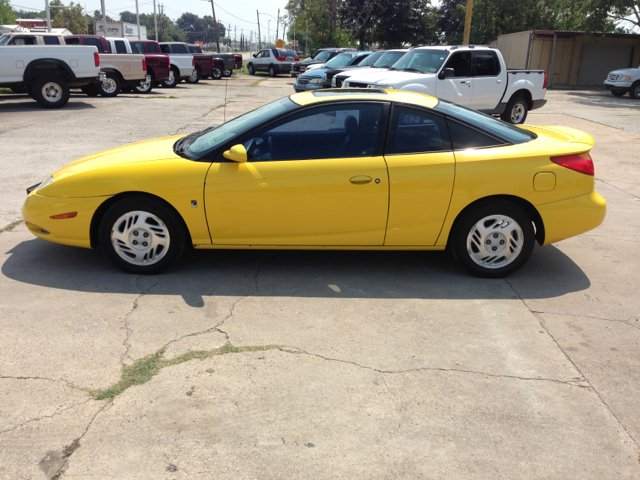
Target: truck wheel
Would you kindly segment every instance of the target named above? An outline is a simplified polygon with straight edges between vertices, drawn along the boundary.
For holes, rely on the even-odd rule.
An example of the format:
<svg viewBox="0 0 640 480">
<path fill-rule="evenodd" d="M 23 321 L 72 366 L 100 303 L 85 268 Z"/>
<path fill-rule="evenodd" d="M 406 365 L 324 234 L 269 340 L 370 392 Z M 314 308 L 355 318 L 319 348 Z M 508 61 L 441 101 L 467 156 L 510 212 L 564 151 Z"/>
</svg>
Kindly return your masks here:
<svg viewBox="0 0 640 480">
<path fill-rule="evenodd" d="M 213 80 L 220 80 L 222 77 L 222 72 L 219 67 L 214 66 L 212 71 L 212 75 L 211 76 Z"/>
<path fill-rule="evenodd" d="M 233 72 L 231 71 L 233 70 L 226 69 L 228 70 L 224 70 L 223 75 L 225 77 L 231 77 Z"/>
<path fill-rule="evenodd" d="M 269 68 L 269 76 L 272 77 L 276 77 L 277 74 L 276 73 L 275 69 L 273 65 L 272 64 Z"/>
<path fill-rule="evenodd" d="M 505 110 L 501 117 L 502 120 L 512 124 L 523 124 L 526 119 L 528 111 L 528 105 L 525 99 L 521 96 L 516 96 L 509 101 Z"/>
<path fill-rule="evenodd" d="M 249 63 L 247 67 L 248 69 L 248 73 L 251 75 L 255 75 L 255 71 L 253 65 L 254 64 Z"/>
<path fill-rule="evenodd" d="M 631 87 L 629 91 L 631 98 L 636 99 L 640 99 L 640 81 L 634 83 Z"/>
<path fill-rule="evenodd" d="M 156 82 L 153 81 L 153 77 L 152 76 L 152 80 L 135 86 L 134 89 L 137 93 L 146 94 L 150 93 L 152 91 L 153 87 Z"/>
<path fill-rule="evenodd" d="M 173 72 L 173 77 L 169 79 L 162 82 L 161 82 L 164 87 L 167 88 L 172 88 L 176 87 L 179 82 L 179 71 L 174 67 L 170 68 Z"/>
<path fill-rule="evenodd" d="M 100 93 L 98 92 L 95 84 L 89 84 L 81 87 L 81 91 L 85 94 L 90 97 L 97 97 Z"/>
<path fill-rule="evenodd" d="M 106 97 L 116 97 L 121 89 L 121 83 L 117 75 L 113 73 L 106 73 L 106 78 L 103 82 L 99 82 L 96 87 L 101 96 Z"/>
<path fill-rule="evenodd" d="M 191 75 L 192 76 L 187 77 L 185 81 L 189 84 L 197 84 L 199 81 L 200 77 L 200 73 L 198 69 L 194 69 Z"/>
<path fill-rule="evenodd" d="M 46 108 L 60 108 L 67 104 L 70 97 L 70 90 L 66 81 L 57 75 L 53 74 L 48 75 L 44 75 L 36 79 L 33 85 L 32 90 L 34 98 L 38 103 Z"/>
</svg>

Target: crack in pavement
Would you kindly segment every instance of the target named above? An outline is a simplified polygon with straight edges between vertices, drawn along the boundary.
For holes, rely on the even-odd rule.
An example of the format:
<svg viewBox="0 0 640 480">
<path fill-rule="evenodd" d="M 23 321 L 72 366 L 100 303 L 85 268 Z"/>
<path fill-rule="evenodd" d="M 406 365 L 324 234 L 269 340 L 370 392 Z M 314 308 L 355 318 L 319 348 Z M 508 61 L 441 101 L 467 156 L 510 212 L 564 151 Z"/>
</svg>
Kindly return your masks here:
<svg viewBox="0 0 640 480">
<path fill-rule="evenodd" d="M 32 376 L 10 376 L 0 375 L 0 379 L 4 379 L 25 380 L 41 380 L 53 382 L 63 382 L 67 384 L 71 388 L 74 386 L 67 380 L 63 378 L 57 379 L 53 379 L 44 377 Z"/>
<path fill-rule="evenodd" d="M 28 424 L 34 422 L 39 421 L 43 419 L 50 418 L 60 415 L 65 412 L 72 409 L 76 408 L 89 402 L 93 400 L 92 398 L 88 398 L 88 399 L 82 402 L 68 407 L 58 411 L 50 415 L 44 415 L 30 419 L 20 424 L 5 430 L 0 430 L 0 433 L 6 433 L 15 430 Z"/>
<path fill-rule="evenodd" d="M 222 104 L 217 106 L 209 109 L 208 111 L 197 117 L 193 119 L 187 124 L 182 127 L 178 128 L 174 134 L 171 135 L 178 135 L 183 131 L 190 127 L 196 122 L 200 120 L 214 111 L 225 106 L 224 103 Z"/>
<path fill-rule="evenodd" d="M 581 235 L 585 237 L 598 238 L 602 238 L 606 239 L 622 241 L 636 243 L 640 243 L 640 241 L 636 240 L 626 239 L 618 237 L 610 237 L 601 235 L 583 234 Z"/>
<path fill-rule="evenodd" d="M 579 367 L 567 353 L 550 331 L 542 319 L 541 315 L 537 314 L 528 306 L 526 302 L 510 281 L 506 277 L 504 280 L 521 302 L 538 321 L 541 327 L 557 346 L 574 368 L 579 373 L 607 410 L 617 422 L 631 440 L 636 447 L 640 449 L 640 445 L 638 442 L 607 403 L 599 392 L 592 384 Z"/>
<path fill-rule="evenodd" d="M 633 321 L 630 318 L 626 320 L 616 319 L 611 319 L 600 317 L 590 316 L 586 315 L 574 314 L 558 312 L 546 312 L 542 311 L 530 310 L 533 314 L 548 315 L 567 316 L 580 318 L 584 318 L 603 321 L 621 323 L 630 327 L 640 329 L 640 325 L 636 325 L 627 322 Z"/>
<path fill-rule="evenodd" d="M 135 288 L 139 290 L 140 292 L 133 301 L 132 307 L 130 311 L 124 316 L 123 323 L 127 333 L 124 340 L 123 339 L 122 346 L 126 349 L 120 359 L 120 363 L 125 366 L 124 362 L 127 358 L 132 361 L 134 361 L 129 356 L 129 351 L 131 347 L 129 340 L 131 334 L 133 330 L 129 325 L 128 320 L 129 316 L 139 307 L 138 302 L 141 298 L 149 293 L 151 289 L 158 285 L 159 282 L 157 282 L 148 287 L 145 292 L 144 290 L 138 286 L 138 281 L 143 275 L 139 275 L 134 278 L 134 282 Z"/>
<path fill-rule="evenodd" d="M 599 178 L 597 180 L 615 189 L 619 190 L 619 191 L 627 194 L 635 199 L 640 200 L 640 197 L 637 196 L 625 190 Z"/>
</svg>

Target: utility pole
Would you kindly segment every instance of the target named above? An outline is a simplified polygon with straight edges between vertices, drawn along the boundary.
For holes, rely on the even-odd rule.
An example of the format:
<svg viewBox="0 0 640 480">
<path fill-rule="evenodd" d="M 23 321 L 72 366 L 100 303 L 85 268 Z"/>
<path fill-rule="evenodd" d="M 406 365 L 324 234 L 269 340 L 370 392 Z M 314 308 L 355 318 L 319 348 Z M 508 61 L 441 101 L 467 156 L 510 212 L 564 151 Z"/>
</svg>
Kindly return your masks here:
<svg viewBox="0 0 640 480">
<path fill-rule="evenodd" d="M 237 48 L 237 28 L 238 27 L 234 26 L 234 44 L 236 50 Z"/>
<path fill-rule="evenodd" d="M 262 49 L 261 42 L 260 24 L 259 19 L 259 11 L 257 10 L 258 28 L 258 36 L 257 49 L 260 50 Z"/>
<path fill-rule="evenodd" d="M 138 36 L 138 40 L 143 40 L 141 39 L 140 24 L 139 13 L 138 4 L 138 0 L 136 0 L 136 14 L 137 26 Z"/>
<path fill-rule="evenodd" d="M 46 19 L 47 25 L 47 30 L 50 34 L 51 32 L 51 19 L 50 12 L 49 1 L 47 0 L 45 0 Z"/>
<path fill-rule="evenodd" d="M 157 18 L 156 11 L 156 0 L 153 0 L 154 11 L 154 15 L 155 33 L 155 41 L 158 42 L 159 42 L 158 35 Z"/>
<path fill-rule="evenodd" d="M 217 53 L 220 53 L 219 39 L 218 28 L 218 24 L 216 18 L 214 4 L 213 0 L 211 0 L 212 11 L 215 30 L 216 39 Z"/>
<path fill-rule="evenodd" d="M 101 4 L 103 21 L 103 36 L 107 37 L 107 25 L 106 21 L 105 4 L 105 0 L 101 0 Z M 97 34 L 99 32 L 96 32 L 96 36 Z"/>
<path fill-rule="evenodd" d="M 463 45 L 469 45 L 470 41 L 470 36 L 472 16 L 473 0 L 467 0 L 466 13 L 464 33 Z"/>
<path fill-rule="evenodd" d="M 280 17 L 279 15 L 280 9 L 278 9 L 277 21 L 276 26 L 276 39 L 277 41 L 279 37 L 278 36 L 279 29 Z"/>
</svg>

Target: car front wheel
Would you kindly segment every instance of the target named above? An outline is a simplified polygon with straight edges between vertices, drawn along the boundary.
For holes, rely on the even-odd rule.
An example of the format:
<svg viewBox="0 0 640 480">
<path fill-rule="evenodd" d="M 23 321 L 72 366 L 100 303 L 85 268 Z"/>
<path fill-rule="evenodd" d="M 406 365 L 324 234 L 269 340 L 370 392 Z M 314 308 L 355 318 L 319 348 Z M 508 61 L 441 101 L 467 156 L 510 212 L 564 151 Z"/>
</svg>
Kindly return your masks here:
<svg viewBox="0 0 640 480">
<path fill-rule="evenodd" d="M 106 79 L 102 82 L 97 83 L 96 87 L 101 96 L 106 97 L 116 97 L 121 90 L 121 83 L 119 78 L 116 74 L 112 73 L 106 73 Z"/>
<path fill-rule="evenodd" d="M 514 204 L 506 202 L 491 202 L 477 207 L 467 212 L 456 221 L 452 235 L 450 248 L 454 257 L 462 267 L 474 275 L 487 278 L 496 278 L 503 277 L 515 272 L 525 264 L 533 250 L 535 239 L 535 232 L 532 221 L 522 209 Z"/>
<path fill-rule="evenodd" d="M 247 69 L 248 67 L 248 71 L 249 75 L 255 75 L 255 72 L 253 64 L 249 63 Z"/>
<path fill-rule="evenodd" d="M 629 91 L 631 98 L 636 99 L 640 99 L 640 81 L 634 83 L 631 87 Z"/>
<path fill-rule="evenodd" d="M 187 236 L 181 219 L 172 209 L 160 201 L 145 197 L 130 197 L 119 201 L 109 208 L 101 222 L 99 232 L 100 245 L 107 257 L 119 268 L 127 272 L 137 274 L 155 274 L 169 267 L 179 259 L 185 248 Z"/>
</svg>

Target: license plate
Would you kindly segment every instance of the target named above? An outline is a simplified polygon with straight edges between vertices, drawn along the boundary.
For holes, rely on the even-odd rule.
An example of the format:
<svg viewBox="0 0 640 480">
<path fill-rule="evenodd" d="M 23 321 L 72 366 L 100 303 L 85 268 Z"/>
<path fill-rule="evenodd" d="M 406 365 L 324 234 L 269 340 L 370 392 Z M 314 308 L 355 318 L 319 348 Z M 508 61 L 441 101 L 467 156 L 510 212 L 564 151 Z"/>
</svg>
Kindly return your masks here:
<svg viewBox="0 0 640 480">
<path fill-rule="evenodd" d="M 292 61 L 295 59 L 292 57 L 287 57 L 286 60 L 288 61 Z"/>
</svg>

